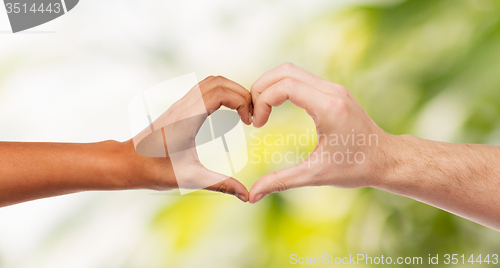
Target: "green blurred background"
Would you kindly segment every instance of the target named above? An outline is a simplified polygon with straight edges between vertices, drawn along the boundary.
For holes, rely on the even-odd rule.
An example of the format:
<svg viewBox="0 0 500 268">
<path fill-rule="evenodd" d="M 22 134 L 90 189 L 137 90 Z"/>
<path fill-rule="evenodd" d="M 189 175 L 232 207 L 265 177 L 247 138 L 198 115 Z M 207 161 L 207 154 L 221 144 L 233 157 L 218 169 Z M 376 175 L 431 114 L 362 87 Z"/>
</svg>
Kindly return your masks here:
<svg viewBox="0 0 500 268">
<path fill-rule="evenodd" d="M 500 144 L 500 0 L 413 0 L 409 1 L 344 2 L 338 6 L 311 4 L 321 7 L 284 30 L 259 59 L 261 63 L 244 68 L 233 66 L 216 68 L 215 72 L 227 69 L 230 77 L 248 87 L 262 73 L 286 61 L 292 62 L 326 79 L 346 86 L 379 126 L 391 134 L 411 134 L 424 138 L 451 142 Z M 290 267 L 290 255 L 307 256 L 365 254 L 372 256 L 410 257 L 421 256 L 426 264 L 427 255 L 445 254 L 472 255 L 500 254 L 500 233 L 422 203 L 382 191 L 368 188 L 347 190 L 323 187 L 298 189 L 268 196 L 256 205 L 242 204 L 233 197 L 199 192 L 184 196 L 174 192 L 164 194 L 138 193 L 135 198 L 154 198 L 154 211 L 148 215 L 138 243 L 124 254 L 111 251 L 91 266 L 99 267 Z M 268 124 L 253 135 L 275 133 L 300 135 L 314 130 L 313 122 L 305 112 L 288 103 L 275 109 Z M 85 202 L 43 235 L 36 252 L 40 255 L 48 254 L 79 229 L 77 222 L 97 208 L 102 197 Z M 191 68 L 176 52 L 176 46 L 166 42 L 156 46 L 145 41 L 143 45 L 148 64 L 163 71 L 161 65 L 171 66 L 165 73 L 178 74 Z M 249 188 L 260 176 L 290 165 L 282 164 L 249 163 L 236 177 Z M 237 18 L 228 10 L 217 15 L 217 28 L 231 32 Z M 286 2 L 278 1 L 272 10 L 277 14 L 286 13 Z M 278 146 L 267 148 L 271 151 L 295 151 L 295 147 Z M 246 126 L 249 144 L 255 129 Z M 311 145 L 299 148 L 299 152 L 309 152 L 315 147 Z M 15 66 L 4 62 L 0 71 Z M 263 9 L 275 1 L 262 1 Z M 129 204 L 118 201 L 111 208 Z M 200 74 L 210 74 L 210 68 L 204 68 Z M 491 266 L 484 263 L 464 266 Z M 121 262 L 112 261 L 116 256 Z M 83 249 L 79 254 L 86 256 Z M 32 267 L 28 264 L 18 267 Z"/>
</svg>

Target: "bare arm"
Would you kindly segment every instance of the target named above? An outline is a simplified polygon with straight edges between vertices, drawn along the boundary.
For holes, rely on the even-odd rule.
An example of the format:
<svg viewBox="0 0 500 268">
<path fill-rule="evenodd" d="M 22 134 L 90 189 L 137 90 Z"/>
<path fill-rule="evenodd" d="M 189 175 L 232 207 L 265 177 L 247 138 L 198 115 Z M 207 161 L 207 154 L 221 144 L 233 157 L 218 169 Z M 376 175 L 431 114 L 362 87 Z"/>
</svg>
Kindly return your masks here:
<svg viewBox="0 0 500 268">
<path fill-rule="evenodd" d="M 398 194 L 410 197 L 425 203 L 430 204 L 471 220 L 495 229 L 500 230 L 500 169 L 500 150 L 499 146 L 483 145 L 458 144 L 439 142 L 426 140 L 407 135 L 391 137 L 393 144 L 385 149 L 387 153 L 385 159 L 386 171 L 382 171 L 383 183 L 375 187 Z"/>
<path fill-rule="evenodd" d="M 16 143 L 4 142 L 0 143 L 0 205 L 4 206 L 40 198 L 89 190 L 114 190 L 132 188 L 144 188 L 148 183 L 145 179 L 142 186 L 136 178 L 145 178 L 150 177 L 146 165 L 142 166 L 140 160 L 135 164 L 135 156 L 125 144 L 112 141 L 100 142 L 102 143 L 84 144 L 38 143 Z"/>
<path fill-rule="evenodd" d="M 307 111 L 314 120 L 318 136 L 318 146 L 305 161 L 295 166 L 274 172 L 259 179 L 250 189 L 250 202 L 255 203 L 268 194 L 297 187 L 326 185 L 345 188 L 372 187 L 407 196 L 443 209 L 484 225 L 500 230 L 500 154 L 500 147 L 483 145 L 453 144 L 426 140 L 407 135 L 399 136 L 390 135 L 378 127 L 357 102 L 345 87 L 322 79 L 292 64 L 284 64 L 266 73 L 254 83 L 251 90 L 254 106 L 254 125 L 259 128 L 266 123 L 273 107 L 278 106 L 288 100 Z M 371 136 L 377 141 L 364 143 L 346 144 L 332 142 L 332 137 L 351 134 L 370 140 Z M 340 161 L 340 155 L 345 153 L 349 149 L 351 161 L 346 160 Z M 358 161 L 352 160 L 357 153 Z"/>
</svg>

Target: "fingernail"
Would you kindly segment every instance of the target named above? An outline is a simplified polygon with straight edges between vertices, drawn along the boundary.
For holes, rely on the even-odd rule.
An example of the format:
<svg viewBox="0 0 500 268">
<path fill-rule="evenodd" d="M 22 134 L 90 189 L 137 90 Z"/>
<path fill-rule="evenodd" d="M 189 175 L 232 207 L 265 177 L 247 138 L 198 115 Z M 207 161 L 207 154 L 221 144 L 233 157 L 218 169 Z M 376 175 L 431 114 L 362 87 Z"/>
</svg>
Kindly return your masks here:
<svg viewBox="0 0 500 268">
<path fill-rule="evenodd" d="M 266 194 L 260 193 L 262 194 L 258 194 L 255 199 L 254 202 L 255 203 L 256 203 L 262 199 L 265 195 Z"/>
<path fill-rule="evenodd" d="M 247 202 L 246 197 L 242 194 L 236 194 L 236 197 L 242 201 L 245 202 Z"/>
</svg>

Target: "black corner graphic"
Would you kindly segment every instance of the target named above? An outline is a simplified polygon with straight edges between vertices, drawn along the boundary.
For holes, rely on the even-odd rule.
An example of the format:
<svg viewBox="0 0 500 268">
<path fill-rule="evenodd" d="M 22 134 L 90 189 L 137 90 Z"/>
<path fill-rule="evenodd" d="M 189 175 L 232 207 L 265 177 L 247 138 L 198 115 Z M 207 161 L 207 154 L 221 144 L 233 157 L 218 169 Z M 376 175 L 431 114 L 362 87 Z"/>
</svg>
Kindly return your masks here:
<svg viewBox="0 0 500 268">
<path fill-rule="evenodd" d="M 66 4 L 67 13 L 68 12 L 71 10 L 78 4 L 79 0 L 64 0 Z"/>
<path fill-rule="evenodd" d="M 4 0 L 4 3 L 12 29 L 14 33 L 26 30 L 56 19 L 72 9 L 78 4 L 79 0 Z"/>
</svg>

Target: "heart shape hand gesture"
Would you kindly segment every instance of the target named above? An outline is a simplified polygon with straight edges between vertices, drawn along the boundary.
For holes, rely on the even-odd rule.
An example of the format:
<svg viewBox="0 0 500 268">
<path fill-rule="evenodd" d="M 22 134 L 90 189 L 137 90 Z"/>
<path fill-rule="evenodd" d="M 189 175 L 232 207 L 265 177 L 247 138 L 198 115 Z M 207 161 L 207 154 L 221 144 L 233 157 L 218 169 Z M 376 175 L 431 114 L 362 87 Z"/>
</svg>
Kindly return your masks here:
<svg viewBox="0 0 500 268">
<path fill-rule="evenodd" d="M 311 186 L 331 186 L 347 188 L 374 186 L 379 183 L 379 176 L 386 164 L 378 160 L 383 159 L 379 144 L 388 142 L 392 137 L 375 124 L 345 87 L 320 78 L 307 71 L 292 64 L 286 63 L 265 73 L 252 85 L 250 93 L 238 84 L 223 77 L 209 77 L 202 81 L 154 122 L 152 130 L 147 129 L 133 139 L 142 141 L 133 148 L 140 154 L 145 150 L 155 150 L 152 145 L 163 139 L 165 157 L 148 158 L 149 175 L 146 183 L 149 188 L 166 190 L 179 187 L 191 189 L 205 189 L 233 194 L 243 201 L 258 202 L 266 195 L 292 188 Z M 268 174 L 256 181 L 249 191 L 237 180 L 208 170 L 200 163 L 195 147 L 195 137 L 208 115 L 223 106 L 236 110 L 245 124 L 252 124 L 258 128 L 266 124 L 271 113 L 272 107 L 278 106 L 288 100 L 306 111 L 314 120 L 318 137 L 316 147 L 306 160 L 294 166 Z M 176 166 L 175 173 L 172 167 L 173 162 Z M 179 183 L 181 177 L 184 184 Z"/>
</svg>

